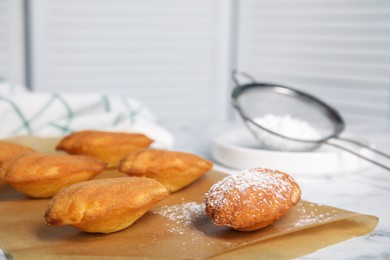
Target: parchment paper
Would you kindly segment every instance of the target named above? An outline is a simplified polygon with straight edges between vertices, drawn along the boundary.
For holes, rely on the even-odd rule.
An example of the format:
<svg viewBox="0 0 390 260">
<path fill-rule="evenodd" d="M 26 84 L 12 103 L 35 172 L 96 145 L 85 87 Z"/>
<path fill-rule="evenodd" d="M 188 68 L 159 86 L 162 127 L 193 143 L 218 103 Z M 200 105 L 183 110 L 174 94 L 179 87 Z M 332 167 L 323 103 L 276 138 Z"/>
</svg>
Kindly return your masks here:
<svg viewBox="0 0 390 260">
<path fill-rule="evenodd" d="M 87 234 L 69 226 L 61 227 L 46 226 L 43 216 L 48 202 L 48 199 L 38 200 L 29 198 L 0 183 L 0 247 L 15 259 L 70 259 L 76 257 L 80 259 L 89 259 L 94 256 L 102 259 L 125 258 L 194 259 L 198 258 L 233 259 L 254 259 L 293 258 L 313 252 L 319 249 L 372 231 L 378 223 L 378 218 L 306 201 L 302 201 L 285 216 L 264 229 L 251 232 L 238 232 L 228 228 L 215 226 L 205 214 L 203 202 L 204 194 L 214 183 L 227 175 L 213 170 L 190 186 L 171 195 L 156 206 L 127 229 L 109 234 Z M 15 139 L 11 141 L 27 144 L 39 151 L 52 152 L 57 139 L 40 139 L 29 137 Z M 105 178 L 125 176 L 115 170 L 107 170 L 98 177 Z"/>
</svg>

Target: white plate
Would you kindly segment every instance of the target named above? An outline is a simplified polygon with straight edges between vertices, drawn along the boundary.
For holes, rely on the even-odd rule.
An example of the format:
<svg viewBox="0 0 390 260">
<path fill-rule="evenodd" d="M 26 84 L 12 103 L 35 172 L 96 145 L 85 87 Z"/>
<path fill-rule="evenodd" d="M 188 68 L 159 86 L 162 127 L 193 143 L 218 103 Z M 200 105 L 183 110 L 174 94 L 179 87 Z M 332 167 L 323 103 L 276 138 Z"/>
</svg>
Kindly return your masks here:
<svg viewBox="0 0 390 260">
<path fill-rule="evenodd" d="M 259 147 L 256 140 L 247 129 L 235 129 L 222 134 L 215 139 L 213 144 L 212 151 L 214 159 L 221 164 L 228 167 L 239 170 L 258 167 L 270 168 L 280 170 L 296 176 L 305 176 L 316 177 L 333 176 L 350 174 L 359 172 L 364 170 L 370 166 L 368 162 L 342 150 L 326 145 L 322 145 L 322 147 L 314 151 L 306 152 L 284 152 L 264 150 Z M 364 152 L 357 148 L 353 148 L 359 153 Z"/>
</svg>

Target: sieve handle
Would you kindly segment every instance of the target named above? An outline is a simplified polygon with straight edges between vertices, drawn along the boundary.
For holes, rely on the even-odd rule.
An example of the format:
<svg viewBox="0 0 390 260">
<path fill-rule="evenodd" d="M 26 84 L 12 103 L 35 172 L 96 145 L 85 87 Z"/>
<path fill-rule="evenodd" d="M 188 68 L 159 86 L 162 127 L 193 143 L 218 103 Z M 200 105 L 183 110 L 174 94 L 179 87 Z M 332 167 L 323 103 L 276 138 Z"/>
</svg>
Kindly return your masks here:
<svg viewBox="0 0 390 260">
<path fill-rule="evenodd" d="M 248 79 L 252 82 L 250 83 L 256 83 L 256 79 L 254 77 L 247 73 L 241 71 L 237 71 L 236 69 L 232 71 L 232 78 L 234 82 L 237 86 L 241 85 L 238 79 L 239 74 L 240 75 L 247 79 Z"/>
<path fill-rule="evenodd" d="M 385 165 L 378 161 L 367 157 L 359 153 L 340 144 L 328 142 L 330 141 L 328 140 L 323 143 L 329 144 L 327 145 L 333 146 L 339 149 L 343 150 L 363 159 L 372 163 L 389 171 L 390 171 L 390 167 Z M 366 149 L 372 152 L 380 155 L 388 159 L 390 159 L 390 155 L 378 150 L 371 147 L 358 141 L 352 139 L 337 137 L 333 138 L 344 142 L 351 143 L 355 145 Z"/>
</svg>

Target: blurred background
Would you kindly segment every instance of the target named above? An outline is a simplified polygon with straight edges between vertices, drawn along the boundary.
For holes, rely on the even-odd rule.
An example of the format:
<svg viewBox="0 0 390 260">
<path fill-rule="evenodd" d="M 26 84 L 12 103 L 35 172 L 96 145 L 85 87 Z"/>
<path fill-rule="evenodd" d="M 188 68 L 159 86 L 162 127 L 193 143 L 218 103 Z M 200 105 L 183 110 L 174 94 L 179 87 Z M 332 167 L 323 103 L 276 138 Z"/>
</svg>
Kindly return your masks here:
<svg viewBox="0 0 390 260">
<path fill-rule="evenodd" d="M 283 84 L 307 91 L 336 107 L 344 116 L 349 127 L 370 124 L 373 128 L 390 124 L 390 0 L 298 0 L 294 1 L 282 0 L 114 0 L 109 1 L 99 0 L 0 0 L 0 77 L 12 83 L 26 86 L 33 91 L 46 92 L 100 93 L 129 95 L 146 104 L 164 126 L 192 127 L 238 121 L 230 102 L 230 94 L 234 86 L 231 77 L 231 70 L 236 69 L 251 74 L 259 81 Z"/>
</svg>

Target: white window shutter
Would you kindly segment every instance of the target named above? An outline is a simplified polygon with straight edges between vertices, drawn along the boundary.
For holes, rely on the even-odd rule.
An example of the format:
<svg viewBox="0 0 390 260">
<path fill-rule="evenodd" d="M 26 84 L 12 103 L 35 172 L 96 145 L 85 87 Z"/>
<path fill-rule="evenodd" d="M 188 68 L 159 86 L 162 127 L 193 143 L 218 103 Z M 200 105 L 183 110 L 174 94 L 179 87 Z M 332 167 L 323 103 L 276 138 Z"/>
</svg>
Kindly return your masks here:
<svg viewBox="0 0 390 260">
<path fill-rule="evenodd" d="M 123 93 L 138 99 L 149 107 L 161 118 L 169 122 L 185 122 L 219 120 L 225 120 L 228 115 L 228 89 L 224 85 L 227 81 L 230 67 L 226 65 L 226 54 L 230 52 L 229 13 L 230 1 L 216 0 L 192 0 L 188 1 L 170 0 L 129 1 L 125 0 L 100 1 L 96 0 L 38 0 L 31 1 L 33 46 L 33 88 L 38 91 L 92 92 Z"/>
<path fill-rule="evenodd" d="M 311 93 L 333 106 L 340 111 L 348 123 L 362 122 L 368 119 L 374 119 L 382 123 L 390 123 L 390 1 L 382 0 L 355 0 L 337 1 L 321 0 L 317 1 L 303 0 L 292 1 L 282 0 L 242 0 L 239 7 L 240 11 L 239 16 L 238 69 L 253 75 L 259 81 L 285 84 Z"/>
<path fill-rule="evenodd" d="M 23 4 L 22 0 L 0 0 L 0 78 L 4 79 L 13 84 L 24 85 L 25 83 L 25 65 L 24 61 L 25 57 L 24 33 L 23 10 Z"/>
</svg>

